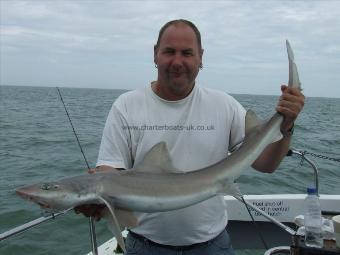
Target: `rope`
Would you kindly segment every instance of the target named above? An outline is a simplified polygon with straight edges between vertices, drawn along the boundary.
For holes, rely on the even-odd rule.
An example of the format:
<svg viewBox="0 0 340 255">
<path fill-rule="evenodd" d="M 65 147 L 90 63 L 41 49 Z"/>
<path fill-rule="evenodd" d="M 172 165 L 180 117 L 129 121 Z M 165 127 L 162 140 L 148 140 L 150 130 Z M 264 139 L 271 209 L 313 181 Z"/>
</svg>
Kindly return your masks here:
<svg viewBox="0 0 340 255">
<path fill-rule="evenodd" d="M 324 159 L 337 162 L 340 162 L 340 158 L 333 158 L 328 156 L 317 154 L 311 152 L 305 151 L 303 151 L 303 154 L 306 155 L 307 155 L 307 154 L 312 156 L 318 158 Z"/>
</svg>

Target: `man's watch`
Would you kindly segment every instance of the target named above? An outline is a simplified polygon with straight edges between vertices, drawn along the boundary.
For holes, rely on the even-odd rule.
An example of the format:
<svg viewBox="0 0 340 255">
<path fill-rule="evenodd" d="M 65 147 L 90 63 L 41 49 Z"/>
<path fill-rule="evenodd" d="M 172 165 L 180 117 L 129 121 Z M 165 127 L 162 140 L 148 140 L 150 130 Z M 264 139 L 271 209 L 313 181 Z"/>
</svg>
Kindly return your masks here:
<svg viewBox="0 0 340 255">
<path fill-rule="evenodd" d="M 285 131 L 281 130 L 281 132 L 284 138 L 285 137 L 289 137 L 293 135 L 294 131 L 294 123 L 293 125 L 290 129 Z"/>
</svg>

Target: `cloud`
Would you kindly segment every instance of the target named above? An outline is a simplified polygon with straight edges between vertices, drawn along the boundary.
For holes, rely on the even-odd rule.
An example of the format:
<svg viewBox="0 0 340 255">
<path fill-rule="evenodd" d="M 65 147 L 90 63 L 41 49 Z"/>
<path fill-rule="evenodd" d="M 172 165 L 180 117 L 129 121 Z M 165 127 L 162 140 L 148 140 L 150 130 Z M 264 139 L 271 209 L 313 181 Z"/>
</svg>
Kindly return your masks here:
<svg viewBox="0 0 340 255">
<path fill-rule="evenodd" d="M 156 40 L 160 26 L 171 19 L 185 18 L 193 21 L 200 28 L 204 49 L 204 70 L 198 78 L 202 83 L 235 93 L 275 94 L 279 92 L 274 85 L 286 80 L 287 73 L 287 58 L 285 50 L 285 39 L 289 39 L 294 49 L 298 65 L 302 72 L 301 77 L 314 76 L 309 81 L 311 95 L 320 95 L 318 84 L 324 81 L 315 75 L 316 69 L 326 78 L 331 91 L 328 95 L 340 97 L 340 92 L 337 83 L 340 78 L 335 70 L 340 58 L 339 54 L 340 37 L 338 31 L 340 24 L 340 2 L 336 1 L 151 1 L 42 1 L 1 1 L 1 19 L 0 36 L 1 64 L 0 71 L 2 84 L 11 84 L 38 83 L 33 79 L 41 72 L 47 73 L 39 83 L 47 83 L 60 78 L 63 72 L 68 72 L 62 81 L 77 86 L 92 86 L 99 75 L 101 80 L 96 85 L 101 87 L 112 86 L 112 80 L 115 76 L 122 80 L 119 84 L 134 84 L 130 88 L 141 86 L 143 82 L 155 79 L 152 58 L 152 47 Z M 16 69 L 22 65 L 30 65 L 30 75 L 26 71 L 20 80 Z M 96 73 L 96 78 L 92 78 L 85 74 Z M 53 70 L 58 70 L 58 78 Z M 228 81 L 236 85 L 229 86 Z M 133 79 L 130 71 L 134 72 Z"/>
</svg>

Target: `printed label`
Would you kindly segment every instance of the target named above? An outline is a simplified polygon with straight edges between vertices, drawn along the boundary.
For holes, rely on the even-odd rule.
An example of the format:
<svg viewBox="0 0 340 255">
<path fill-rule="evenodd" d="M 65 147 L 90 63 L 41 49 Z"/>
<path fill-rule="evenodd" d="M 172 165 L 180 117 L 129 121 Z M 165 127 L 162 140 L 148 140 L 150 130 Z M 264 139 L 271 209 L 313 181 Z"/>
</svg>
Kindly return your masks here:
<svg viewBox="0 0 340 255">
<path fill-rule="evenodd" d="M 260 209 L 265 212 L 269 215 L 275 217 L 281 216 L 290 211 L 290 207 L 286 205 L 285 205 L 284 201 L 280 200 L 278 201 L 258 201 L 252 202 L 254 206 L 258 207 Z M 262 215 L 258 212 L 257 212 L 250 208 L 254 216 L 260 216 Z"/>
</svg>

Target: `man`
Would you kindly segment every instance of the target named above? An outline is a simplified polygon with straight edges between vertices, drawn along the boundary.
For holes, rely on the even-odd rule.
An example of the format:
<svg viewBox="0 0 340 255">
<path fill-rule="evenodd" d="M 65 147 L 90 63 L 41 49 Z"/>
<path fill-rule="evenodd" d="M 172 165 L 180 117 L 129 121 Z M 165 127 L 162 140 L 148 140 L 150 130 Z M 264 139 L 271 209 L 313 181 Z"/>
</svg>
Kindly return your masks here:
<svg viewBox="0 0 340 255">
<path fill-rule="evenodd" d="M 105 171 L 117 169 L 128 169 L 142 161 L 146 153 L 158 142 L 165 141 L 176 168 L 186 172 L 209 166 L 225 158 L 229 149 L 244 138 L 245 110 L 238 102 L 226 93 L 201 87 L 196 84 L 195 80 L 202 65 L 203 50 L 199 31 L 193 23 L 185 20 L 173 20 L 161 27 L 157 43 L 154 47 L 154 62 L 158 72 L 157 80 L 147 87 L 123 94 L 115 102 L 108 116 L 101 143 L 96 171 Z M 131 229 L 126 241 L 127 254 L 176 254 L 180 251 L 184 254 L 234 254 L 225 228 L 227 224 L 227 213 L 222 195 L 215 197 L 189 207 L 174 211 L 158 213 L 138 213 L 139 226 Z M 278 103 L 276 110 L 285 116 L 281 128 L 284 136 L 281 140 L 268 146 L 253 164 L 254 169 L 265 172 L 273 172 L 288 151 L 294 122 L 304 105 L 304 97 L 299 90 L 281 86 L 282 94 Z M 100 210 L 84 208 L 83 212 L 88 215 L 100 215 Z"/>
</svg>

